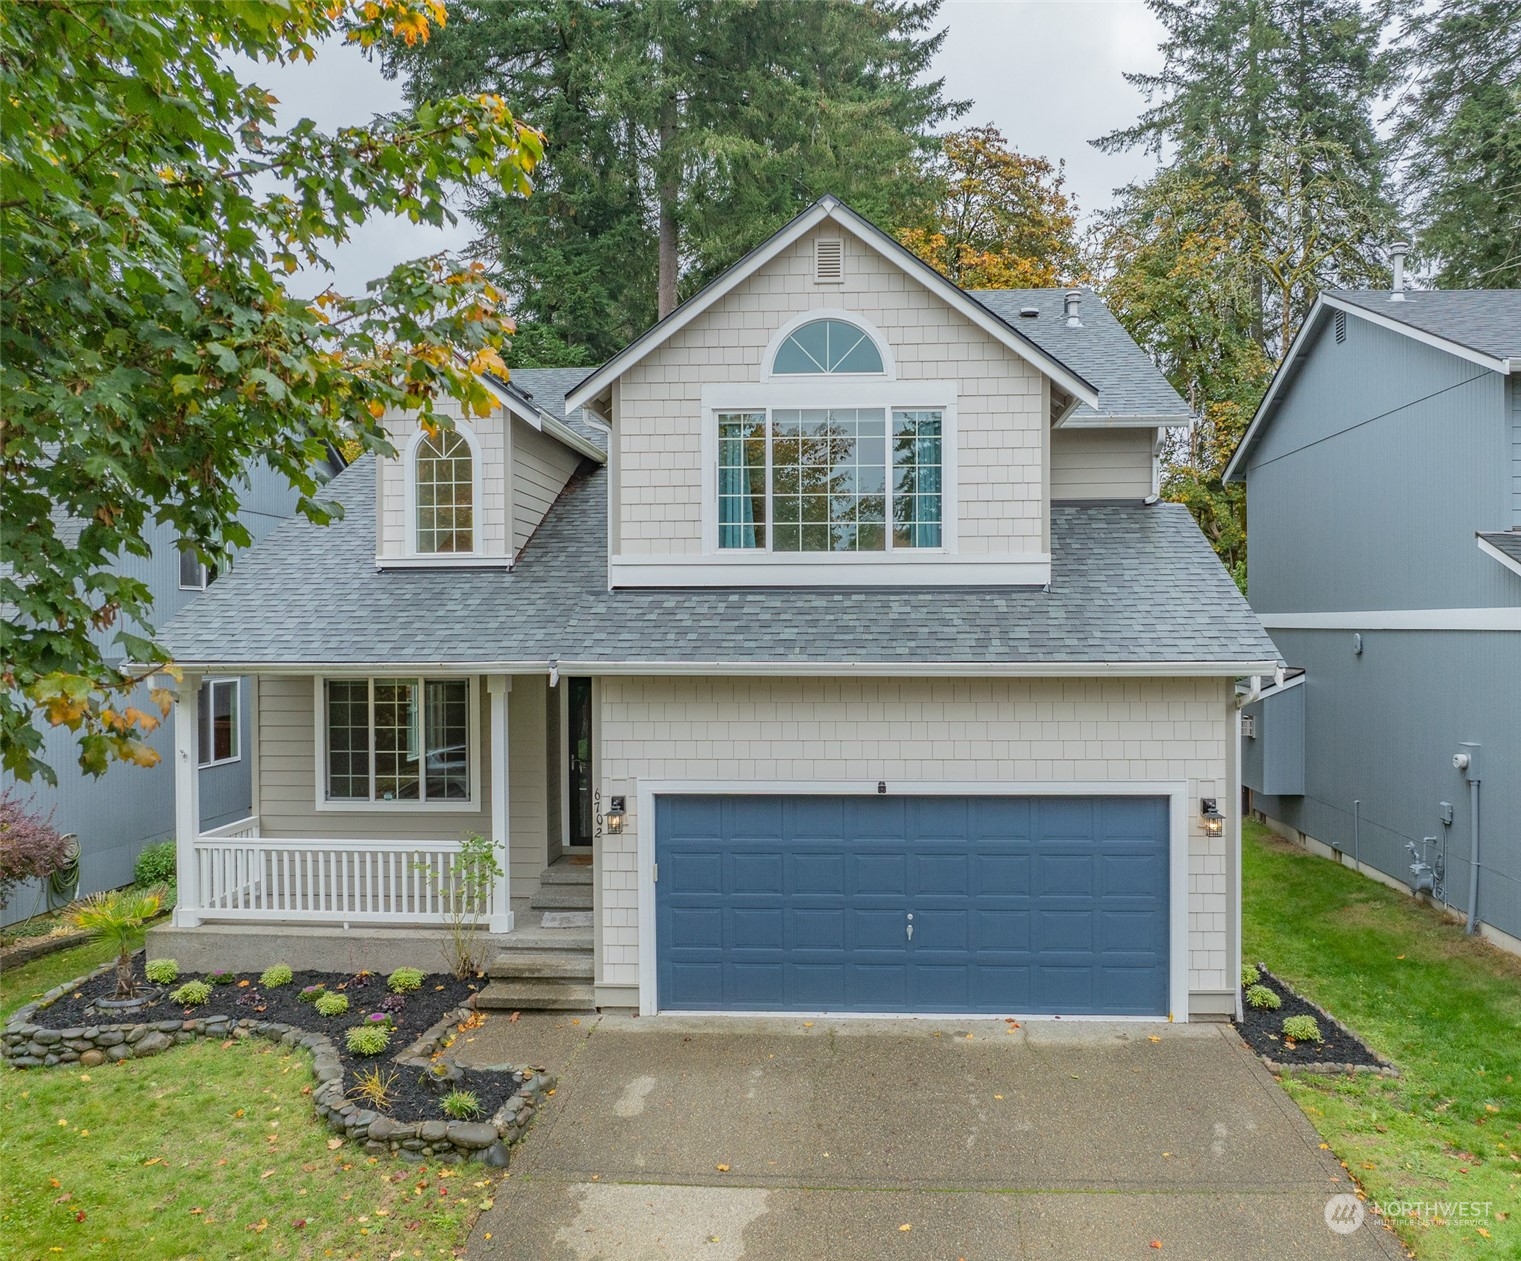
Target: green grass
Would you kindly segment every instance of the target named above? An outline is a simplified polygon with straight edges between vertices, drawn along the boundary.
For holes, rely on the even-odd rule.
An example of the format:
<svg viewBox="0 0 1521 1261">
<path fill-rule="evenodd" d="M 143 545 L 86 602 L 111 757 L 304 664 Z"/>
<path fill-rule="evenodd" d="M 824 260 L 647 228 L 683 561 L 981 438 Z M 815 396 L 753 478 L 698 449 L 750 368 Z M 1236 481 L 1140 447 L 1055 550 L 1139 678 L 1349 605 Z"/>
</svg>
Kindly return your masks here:
<svg viewBox="0 0 1521 1261">
<path fill-rule="evenodd" d="M 1398 1079 L 1286 1077 L 1284 1086 L 1372 1201 L 1489 1201 L 1488 1218 L 1424 1217 L 1396 1222 L 1401 1237 L 1421 1259 L 1521 1257 L 1521 961 L 1474 939 L 1412 899 L 1282 841 L 1260 826 L 1247 824 L 1243 849 L 1245 958 L 1261 962 L 1350 1027 L 1402 1071 Z"/>
<path fill-rule="evenodd" d="M 362 1258 L 454 1256 L 473 1218 L 493 1193 L 499 1175 L 480 1166 L 416 1166 L 368 1157 L 351 1143 L 336 1143 L 311 1113 L 309 1059 L 250 1039 L 227 1046 L 203 1041 L 142 1061 L 92 1069 L 66 1068 L 0 1072 L 0 1252 L 17 1257 L 174 1258 L 192 1256 L 235 1258 Z"/>
</svg>

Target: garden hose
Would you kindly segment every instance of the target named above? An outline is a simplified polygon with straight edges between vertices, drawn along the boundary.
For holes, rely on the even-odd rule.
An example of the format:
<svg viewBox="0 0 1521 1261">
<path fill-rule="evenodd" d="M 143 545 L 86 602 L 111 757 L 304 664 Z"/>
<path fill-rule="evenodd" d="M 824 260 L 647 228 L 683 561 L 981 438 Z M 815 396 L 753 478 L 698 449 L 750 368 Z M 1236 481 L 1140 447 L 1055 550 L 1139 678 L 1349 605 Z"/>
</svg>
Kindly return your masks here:
<svg viewBox="0 0 1521 1261">
<path fill-rule="evenodd" d="M 69 844 L 69 857 L 66 863 L 50 875 L 46 881 L 47 902 L 49 911 L 56 911 L 74 900 L 77 894 L 80 875 L 80 850 L 76 834 L 67 834 L 64 838 Z"/>
</svg>

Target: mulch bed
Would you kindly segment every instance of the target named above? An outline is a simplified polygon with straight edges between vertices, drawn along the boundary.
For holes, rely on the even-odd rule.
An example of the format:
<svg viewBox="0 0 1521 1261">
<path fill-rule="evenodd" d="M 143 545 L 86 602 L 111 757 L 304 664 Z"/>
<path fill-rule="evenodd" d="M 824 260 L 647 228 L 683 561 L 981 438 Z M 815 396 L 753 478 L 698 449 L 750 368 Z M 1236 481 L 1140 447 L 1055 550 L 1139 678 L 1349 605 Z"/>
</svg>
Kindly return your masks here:
<svg viewBox="0 0 1521 1261">
<path fill-rule="evenodd" d="M 1381 1069 L 1387 1067 L 1386 1063 L 1353 1034 L 1328 1017 L 1326 1013 L 1298 995 L 1287 984 L 1263 968 L 1260 983 L 1278 995 L 1282 1005 L 1274 1010 L 1261 1010 L 1244 1005 L 1244 1017 L 1236 1023 L 1238 1031 L 1254 1052 L 1279 1064 L 1291 1066 L 1350 1065 Z M 1321 1042 L 1296 1042 L 1282 1037 L 1283 1019 L 1296 1015 L 1308 1015 L 1316 1020 L 1323 1038 Z"/>
<path fill-rule="evenodd" d="M 96 1008 L 96 1000 L 113 998 L 116 986 L 114 968 L 33 1015 L 33 1023 L 55 1029 L 113 1024 L 138 1024 L 178 1018 L 206 1019 L 218 1015 L 283 1024 L 328 1036 L 333 1041 L 344 1070 L 344 1090 L 351 1091 L 360 1072 L 377 1067 L 383 1076 L 394 1073 L 392 1105 L 381 1110 L 398 1121 L 446 1119 L 439 1106 L 440 1094 L 423 1084 L 419 1070 L 392 1061 L 453 1010 L 468 1006 L 484 980 L 464 982 L 446 973 L 426 976 L 419 990 L 400 996 L 391 994 L 382 974 L 349 975 L 298 970 L 289 984 L 269 989 L 259 987 L 259 973 L 237 974 L 231 983 L 213 985 L 209 1001 L 189 1009 L 171 1004 L 167 994 L 189 980 L 211 981 L 208 975 L 183 973 L 173 985 L 155 987 L 143 975 L 143 958 L 140 952 L 132 964 L 140 991 L 156 994 L 148 1005 L 124 1011 Z M 472 1069 L 451 1086 L 475 1092 L 482 1108 L 478 1119 L 490 1118 L 520 1088 L 522 1077 L 510 1071 Z M 388 1051 L 379 1056 L 362 1057 L 347 1051 L 345 1032 L 377 1011 L 388 1011 L 394 1025 Z M 341 1015 L 326 1018 L 298 997 L 303 988 L 317 984 L 349 997 L 350 1009 Z"/>
</svg>

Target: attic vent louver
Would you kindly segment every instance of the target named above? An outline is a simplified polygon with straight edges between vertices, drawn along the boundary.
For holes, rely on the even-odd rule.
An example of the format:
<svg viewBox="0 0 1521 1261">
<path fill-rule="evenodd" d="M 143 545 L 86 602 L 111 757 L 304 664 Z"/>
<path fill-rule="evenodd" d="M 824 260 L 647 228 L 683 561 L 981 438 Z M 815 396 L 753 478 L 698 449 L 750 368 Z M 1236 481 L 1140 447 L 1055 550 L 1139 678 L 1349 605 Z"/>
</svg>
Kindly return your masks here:
<svg viewBox="0 0 1521 1261">
<path fill-rule="evenodd" d="M 844 280 L 843 249 L 843 241 L 838 238 L 816 238 L 815 243 L 815 283 L 838 283 Z"/>
<path fill-rule="evenodd" d="M 1020 308 L 1019 314 L 1021 318 L 1028 319 L 1034 319 L 1039 317 L 1039 307 L 1031 306 L 1025 306 Z"/>
<path fill-rule="evenodd" d="M 1347 318 L 1345 312 L 1337 312 L 1334 323 L 1335 333 L 1335 341 L 1339 344 L 1346 342 L 1347 330 Z"/>
</svg>

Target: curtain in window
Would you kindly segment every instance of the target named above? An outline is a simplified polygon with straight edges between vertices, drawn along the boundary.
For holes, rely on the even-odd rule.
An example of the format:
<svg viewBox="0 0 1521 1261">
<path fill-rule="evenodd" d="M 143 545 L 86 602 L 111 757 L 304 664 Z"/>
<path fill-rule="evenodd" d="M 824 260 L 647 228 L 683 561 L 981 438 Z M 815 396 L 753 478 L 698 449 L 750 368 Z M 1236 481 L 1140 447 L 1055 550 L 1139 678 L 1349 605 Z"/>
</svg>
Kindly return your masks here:
<svg viewBox="0 0 1521 1261">
<path fill-rule="evenodd" d="M 719 457 L 718 480 L 719 504 L 719 548 L 724 549 L 757 549 L 765 546 L 765 413 L 740 413 L 719 415 Z"/>
<path fill-rule="evenodd" d="M 899 547 L 940 547 L 942 542 L 942 415 L 939 411 L 894 411 L 894 546 Z"/>
</svg>

